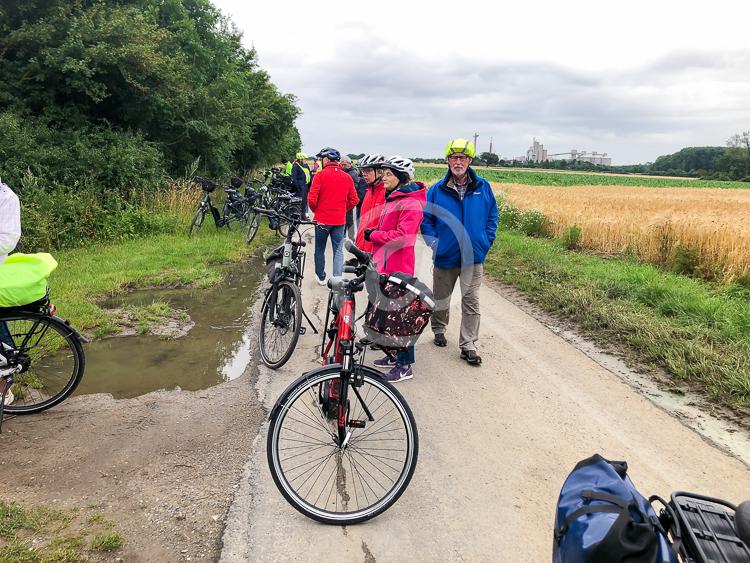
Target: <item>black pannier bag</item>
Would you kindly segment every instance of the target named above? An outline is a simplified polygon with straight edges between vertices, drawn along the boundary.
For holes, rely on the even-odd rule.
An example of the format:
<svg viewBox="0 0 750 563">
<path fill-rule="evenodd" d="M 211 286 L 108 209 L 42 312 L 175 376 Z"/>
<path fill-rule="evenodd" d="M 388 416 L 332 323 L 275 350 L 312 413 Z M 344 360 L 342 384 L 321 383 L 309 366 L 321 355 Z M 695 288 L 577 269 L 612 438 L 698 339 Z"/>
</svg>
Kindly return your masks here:
<svg viewBox="0 0 750 563">
<path fill-rule="evenodd" d="M 281 245 L 266 255 L 265 260 L 269 281 L 273 283 L 279 279 L 282 274 L 281 266 L 282 267 L 284 247 Z"/>
<path fill-rule="evenodd" d="M 366 284 L 370 305 L 365 315 L 364 329 L 368 338 L 379 345 L 389 348 L 405 348 L 415 343 L 429 322 L 430 317 L 435 307 L 435 301 L 431 290 L 416 278 L 400 272 L 388 275 L 380 275 L 373 272 L 367 275 Z"/>
</svg>

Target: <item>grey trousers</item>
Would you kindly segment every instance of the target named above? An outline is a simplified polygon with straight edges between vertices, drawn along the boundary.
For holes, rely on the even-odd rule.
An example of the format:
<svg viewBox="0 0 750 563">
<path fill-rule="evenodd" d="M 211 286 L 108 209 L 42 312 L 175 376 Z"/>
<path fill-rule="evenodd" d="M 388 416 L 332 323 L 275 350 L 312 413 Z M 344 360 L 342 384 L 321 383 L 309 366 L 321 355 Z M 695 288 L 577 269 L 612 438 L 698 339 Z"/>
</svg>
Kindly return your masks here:
<svg viewBox="0 0 750 563">
<path fill-rule="evenodd" d="M 460 283 L 462 319 L 460 328 L 459 347 L 463 350 L 476 350 L 476 343 L 479 337 L 480 316 L 479 303 L 479 291 L 483 275 L 483 264 L 476 264 L 462 268 L 445 269 L 434 267 L 433 278 L 433 292 L 436 303 L 436 307 L 431 317 L 431 327 L 434 334 L 444 334 L 448 326 L 451 296 L 457 279 Z"/>
</svg>

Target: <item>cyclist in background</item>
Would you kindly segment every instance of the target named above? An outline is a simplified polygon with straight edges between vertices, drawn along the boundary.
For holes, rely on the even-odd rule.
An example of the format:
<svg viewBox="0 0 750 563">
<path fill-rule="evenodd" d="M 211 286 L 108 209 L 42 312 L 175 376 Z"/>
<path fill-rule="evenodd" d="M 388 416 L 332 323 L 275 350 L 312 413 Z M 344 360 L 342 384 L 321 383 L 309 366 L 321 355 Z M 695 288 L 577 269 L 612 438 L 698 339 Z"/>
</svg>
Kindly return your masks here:
<svg viewBox="0 0 750 563">
<path fill-rule="evenodd" d="M 360 201 L 361 211 L 355 245 L 367 253 L 372 253 L 372 243 L 364 240 L 365 230 L 377 227 L 385 200 L 385 187 L 382 180 L 383 171 L 381 167 L 385 159 L 383 155 L 375 154 L 367 154 L 359 160 L 359 167 L 366 184 L 366 188 L 363 199 Z"/>
<path fill-rule="evenodd" d="M 366 188 L 366 182 L 358 170 L 352 166 L 351 158 L 347 156 L 342 156 L 341 162 L 342 169 L 352 178 L 360 203 L 364 197 Z M 355 240 L 357 227 L 355 225 L 355 209 L 347 211 L 346 224 L 347 236 L 351 241 Z"/>
<path fill-rule="evenodd" d="M 398 156 L 392 156 L 381 164 L 383 170 L 382 178 L 385 188 L 385 202 L 377 225 L 365 230 L 364 240 L 372 243 L 373 260 L 379 273 L 388 274 L 400 272 L 414 277 L 415 265 L 415 246 L 423 216 L 423 210 L 426 200 L 426 187 L 423 183 L 413 181 L 414 168 L 411 160 Z M 386 379 L 393 383 L 413 378 L 412 365 L 415 361 L 414 345 L 404 350 L 399 352 L 394 360 L 390 355 L 373 363 L 379 367 L 393 367 L 386 375 Z"/>
<path fill-rule="evenodd" d="M 328 238 L 331 238 L 333 254 L 333 277 L 341 276 L 343 272 L 343 243 L 347 211 L 353 209 L 359 201 L 351 178 L 340 166 L 340 152 L 327 146 L 316 155 L 322 162 L 322 169 L 314 175 L 308 198 L 308 203 L 317 224 L 315 228 L 315 269 L 318 285 L 326 285 L 325 252 Z"/>
<path fill-rule="evenodd" d="M 307 220 L 307 202 L 311 180 L 311 173 L 309 168 L 305 161 L 307 155 L 303 152 L 297 152 L 292 167 L 291 176 L 295 189 L 296 195 L 302 199 L 301 208 L 301 212 L 303 220 Z"/>
</svg>

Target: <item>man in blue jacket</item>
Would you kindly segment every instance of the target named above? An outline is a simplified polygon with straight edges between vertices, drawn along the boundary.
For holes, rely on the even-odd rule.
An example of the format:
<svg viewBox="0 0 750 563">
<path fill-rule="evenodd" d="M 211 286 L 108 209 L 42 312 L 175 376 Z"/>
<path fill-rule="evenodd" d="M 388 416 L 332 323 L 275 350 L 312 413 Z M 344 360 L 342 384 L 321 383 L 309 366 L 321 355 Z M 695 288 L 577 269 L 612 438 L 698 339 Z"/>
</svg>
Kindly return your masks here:
<svg viewBox="0 0 750 563">
<path fill-rule="evenodd" d="M 480 365 L 482 361 L 476 346 L 479 336 L 480 315 L 479 304 L 479 294 L 483 273 L 483 263 L 495 239 L 498 222 L 498 212 L 496 200 L 489 183 L 470 167 L 475 151 L 473 143 L 464 139 L 454 139 L 447 144 L 445 152 L 449 168 L 444 178 L 432 186 L 428 192 L 421 231 L 427 244 L 433 251 L 434 272 L 433 277 L 433 292 L 437 305 L 431 319 L 435 345 L 443 347 L 447 345 L 445 334 L 449 320 L 450 299 L 457 280 L 460 284 L 462 314 L 459 343 L 462 358 L 472 365 Z"/>
</svg>

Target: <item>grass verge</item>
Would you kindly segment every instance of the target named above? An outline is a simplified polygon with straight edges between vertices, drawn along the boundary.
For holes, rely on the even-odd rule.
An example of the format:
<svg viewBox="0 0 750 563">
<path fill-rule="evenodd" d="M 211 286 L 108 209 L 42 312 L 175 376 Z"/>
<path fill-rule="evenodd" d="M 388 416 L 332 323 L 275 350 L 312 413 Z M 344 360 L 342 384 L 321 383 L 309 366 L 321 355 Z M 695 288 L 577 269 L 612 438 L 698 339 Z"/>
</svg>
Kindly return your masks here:
<svg viewBox="0 0 750 563">
<path fill-rule="evenodd" d="M 644 363 L 664 368 L 675 378 L 698 388 L 716 401 L 747 413 L 750 402 L 750 290 L 739 286 L 720 286 L 662 271 L 655 267 L 623 259 L 607 259 L 566 250 L 562 241 L 532 238 L 521 234 L 506 231 L 500 233 L 486 264 L 487 273 L 495 279 L 517 287 L 533 302 L 559 317 L 573 320 L 586 335 L 603 344 L 617 343 L 627 345 Z"/>
<path fill-rule="evenodd" d="M 9 503 L 0 500 L 0 563 L 13 562 L 43 563 L 50 562 L 76 562 L 100 559 L 103 552 L 110 553 L 118 551 L 123 545 L 122 536 L 116 531 L 113 523 L 106 519 L 101 512 L 91 513 L 94 507 L 88 507 L 84 509 L 60 510 L 43 507 L 24 507 L 14 502 Z"/>
<path fill-rule="evenodd" d="M 106 314 L 98 304 L 102 298 L 110 297 L 134 288 L 161 287 L 188 285 L 207 287 L 222 281 L 222 271 L 216 265 L 231 262 L 240 262 L 275 240 L 275 235 L 264 224 L 252 244 L 245 244 L 243 231 L 207 228 L 190 239 L 186 234 L 158 235 L 115 244 L 95 244 L 85 249 L 64 250 L 53 253 L 59 264 L 49 280 L 53 302 L 57 305 L 59 315 L 69 320 L 77 329 L 98 335 L 115 331 L 117 321 Z M 152 307 L 146 314 L 157 314 L 159 307 Z"/>
</svg>

